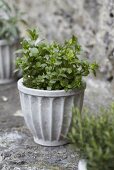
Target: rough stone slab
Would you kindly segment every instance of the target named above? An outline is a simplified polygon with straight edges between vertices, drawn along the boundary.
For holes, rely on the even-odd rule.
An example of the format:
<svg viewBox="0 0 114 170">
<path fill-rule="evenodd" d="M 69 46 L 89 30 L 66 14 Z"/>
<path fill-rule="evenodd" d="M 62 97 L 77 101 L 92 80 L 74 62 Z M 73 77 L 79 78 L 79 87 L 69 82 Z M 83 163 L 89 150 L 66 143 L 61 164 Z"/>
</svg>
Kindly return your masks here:
<svg viewBox="0 0 114 170">
<path fill-rule="evenodd" d="M 70 148 L 70 145 L 63 146 L 59 147 L 43 147 L 34 143 L 31 135 L 28 130 L 24 127 L 19 128 L 11 129 L 11 132 L 7 132 L 3 133 L 3 132 L 4 131 L 0 132 L 0 161 L 1 169 L 3 170 L 5 167 L 6 169 L 5 170 L 12 170 L 17 168 L 21 170 L 41 170 L 43 169 L 50 170 L 68 169 L 76 169 L 78 160 L 78 156 L 76 152 L 72 151 L 74 150 Z"/>
</svg>

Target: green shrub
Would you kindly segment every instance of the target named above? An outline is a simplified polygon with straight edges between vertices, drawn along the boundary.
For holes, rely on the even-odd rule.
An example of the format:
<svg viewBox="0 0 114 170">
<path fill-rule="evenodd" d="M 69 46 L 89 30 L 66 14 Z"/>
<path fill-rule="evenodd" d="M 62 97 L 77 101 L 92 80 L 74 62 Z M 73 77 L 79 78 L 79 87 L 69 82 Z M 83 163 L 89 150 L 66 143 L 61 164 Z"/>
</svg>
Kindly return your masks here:
<svg viewBox="0 0 114 170">
<path fill-rule="evenodd" d="M 81 115 L 75 108 L 73 112 L 72 126 L 70 131 L 68 135 L 68 138 L 74 143 L 76 147 L 80 148 L 80 151 L 82 155 L 82 157 L 84 156 L 87 161 L 87 169 L 90 170 L 114 170 L 114 105 L 113 105 L 108 109 L 102 109 L 98 114 L 97 116 L 93 115 L 89 115 L 88 113 L 84 113 L 84 115 Z"/>
<path fill-rule="evenodd" d="M 82 78 L 83 76 L 87 76 L 90 72 L 91 69 L 95 75 L 95 69 L 97 68 L 97 64 L 95 63 L 91 64 L 86 61 L 83 61 L 78 58 L 79 53 L 80 55 L 81 48 L 76 37 L 74 36 L 70 39 L 66 41 L 62 44 L 55 42 L 49 44 L 43 41 L 39 41 L 39 35 L 37 31 L 38 30 L 32 29 L 34 30 L 28 30 L 28 35 L 29 35 L 28 39 L 24 39 L 22 42 L 22 49 L 18 51 L 22 53 L 22 57 L 17 60 L 17 66 L 21 68 L 23 75 L 23 82 L 25 86 L 37 89 L 52 90 L 63 89 L 67 90 L 69 89 L 82 88 L 83 86 Z"/>
<path fill-rule="evenodd" d="M 20 21 L 25 24 L 26 24 L 25 20 L 22 19 L 22 17 L 24 13 L 19 12 L 19 11 L 15 5 L 13 5 L 12 9 L 7 2 L 3 0 L 0 0 L 0 39 L 3 39 L 14 40 L 18 38 L 19 38 L 20 31 L 19 28 L 18 24 Z"/>
</svg>

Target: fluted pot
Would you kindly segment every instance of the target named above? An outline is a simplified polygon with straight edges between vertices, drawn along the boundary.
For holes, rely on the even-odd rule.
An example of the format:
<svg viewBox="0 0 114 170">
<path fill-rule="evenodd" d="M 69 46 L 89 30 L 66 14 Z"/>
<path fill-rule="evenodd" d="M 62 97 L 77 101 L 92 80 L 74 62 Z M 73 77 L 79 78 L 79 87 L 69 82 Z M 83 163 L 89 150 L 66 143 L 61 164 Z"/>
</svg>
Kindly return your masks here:
<svg viewBox="0 0 114 170">
<path fill-rule="evenodd" d="M 14 51 L 16 50 L 17 42 L 12 43 L 7 41 L 8 40 L 0 40 L 0 84 L 4 84 L 9 83 L 13 81 L 13 76 L 15 68 L 15 58 Z"/>
<path fill-rule="evenodd" d="M 25 87 L 23 84 L 23 79 L 18 80 L 18 87 L 20 95 L 20 99 L 21 103 L 22 111 L 24 115 L 25 121 L 28 127 L 32 133 L 34 138 L 34 141 L 39 144 L 47 146 L 55 146 L 62 145 L 66 143 L 67 143 L 65 137 L 68 133 L 70 127 L 72 116 L 72 107 L 74 106 L 78 107 L 81 111 L 83 103 L 84 89 L 80 90 L 75 90 L 66 92 L 63 90 L 57 90 L 53 91 L 43 90 L 34 89 Z"/>
</svg>

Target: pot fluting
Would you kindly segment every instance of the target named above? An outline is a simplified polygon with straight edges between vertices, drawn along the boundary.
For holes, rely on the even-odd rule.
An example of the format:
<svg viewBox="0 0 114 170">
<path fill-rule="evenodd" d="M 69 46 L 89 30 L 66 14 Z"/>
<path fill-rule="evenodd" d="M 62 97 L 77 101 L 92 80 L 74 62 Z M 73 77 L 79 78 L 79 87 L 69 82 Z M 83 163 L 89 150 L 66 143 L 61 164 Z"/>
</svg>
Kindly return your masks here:
<svg viewBox="0 0 114 170">
<path fill-rule="evenodd" d="M 53 91 L 41 90 L 34 89 L 28 88 L 23 85 L 23 81 L 21 78 L 18 82 L 18 87 L 20 95 L 20 99 L 21 103 L 22 111 L 24 115 L 25 121 L 28 127 L 32 133 L 34 138 L 34 141 L 39 144 L 47 146 L 56 146 L 65 144 L 68 141 L 64 138 L 67 136 L 71 123 L 72 117 L 72 107 L 78 107 L 80 111 L 81 111 L 83 103 L 84 92 L 84 88 L 83 90 L 77 90 L 65 92 L 64 90 Z"/>
</svg>

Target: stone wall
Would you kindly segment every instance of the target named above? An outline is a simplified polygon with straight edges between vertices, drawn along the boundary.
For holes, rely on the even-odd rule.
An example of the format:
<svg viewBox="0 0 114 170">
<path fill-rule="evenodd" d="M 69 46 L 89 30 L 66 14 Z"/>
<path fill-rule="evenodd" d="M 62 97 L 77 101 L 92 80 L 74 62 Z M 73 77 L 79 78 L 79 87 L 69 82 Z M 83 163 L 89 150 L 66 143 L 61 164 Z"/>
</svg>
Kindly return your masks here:
<svg viewBox="0 0 114 170">
<path fill-rule="evenodd" d="M 110 80 L 110 77 L 114 74 L 113 69 L 114 71 L 114 51 L 113 53 L 114 47 L 114 0 L 32 0 L 34 1 L 28 0 L 15 0 L 21 10 L 26 12 L 26 17 L 29 22 L 29 26 L 37 26 L 41 31 L 44 36 L 49 40 L 56 40 L 61 41 L 69 37 L 73 34 L 77 35 L 81 44 L 83 48 L 84 54 L 85 55 L 92 60 L 96 60 L 100 65 L 100 72 L 104 73 L 105 77 Z M 9 1 L 14 2 L 14 0 Z"/>
</svg>

